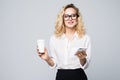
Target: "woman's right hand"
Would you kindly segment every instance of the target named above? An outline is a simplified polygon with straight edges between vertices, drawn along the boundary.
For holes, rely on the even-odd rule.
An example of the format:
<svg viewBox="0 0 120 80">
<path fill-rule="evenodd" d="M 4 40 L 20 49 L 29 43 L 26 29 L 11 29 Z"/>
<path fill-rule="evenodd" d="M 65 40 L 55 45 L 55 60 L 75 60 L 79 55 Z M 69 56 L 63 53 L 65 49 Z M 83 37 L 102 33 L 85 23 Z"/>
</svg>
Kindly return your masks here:
<svg viewBox="0 0 120 80">
<path fill-rule="evenodd" d="M 37 50 L 38 56 L 44 60 L 45 60 L 49 59 L 48 52 L 46 48 L 45 47 L 44 53 L 40 53 L 39 49 L 37 47 Z"/>
<path fill-rule="evenodd" d="M 54 66 L 54 62 L 48 54 L 48 52 L 46 48 L 45 47 L 44 53 L 40 53 L 39 49 L 37 47 L 37 52 L 39 56 L 40 57 L 47 62 L 50 66 Z"/>
</svg>

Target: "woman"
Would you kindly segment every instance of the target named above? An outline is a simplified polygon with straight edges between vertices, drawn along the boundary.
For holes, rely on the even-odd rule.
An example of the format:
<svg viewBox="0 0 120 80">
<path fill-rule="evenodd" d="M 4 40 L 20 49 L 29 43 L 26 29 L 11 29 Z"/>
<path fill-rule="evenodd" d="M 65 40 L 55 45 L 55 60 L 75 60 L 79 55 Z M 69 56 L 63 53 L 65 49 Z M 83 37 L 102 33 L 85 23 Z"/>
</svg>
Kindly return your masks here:
<svg viewBox="0 0 120 80">
<path fill-rule="evenodd" d="M 56 67 L 57 69 L 57 71 L 56 80 L 87 80 L 87 77 L 84 71 L 84 69 L 86 69 L 90 61 L 90 57 L 91 47 L 90 37 L 85 33 L 85 30 L 80 13 L 78 8 L 73 4 L 69 4 L 63 7 L 58 15 L 56 22 L 55 29 L 55 33 L 50 39 L 50 46 L 51 58 L 48 54 L 47 48 L 46 50 L 45 48 L 45 53 L 43 54 L 39 52 L 39 49 L 37 49 L 37 51 L 40 57 L 48 63 L 52 68 Z"/>
</svg>

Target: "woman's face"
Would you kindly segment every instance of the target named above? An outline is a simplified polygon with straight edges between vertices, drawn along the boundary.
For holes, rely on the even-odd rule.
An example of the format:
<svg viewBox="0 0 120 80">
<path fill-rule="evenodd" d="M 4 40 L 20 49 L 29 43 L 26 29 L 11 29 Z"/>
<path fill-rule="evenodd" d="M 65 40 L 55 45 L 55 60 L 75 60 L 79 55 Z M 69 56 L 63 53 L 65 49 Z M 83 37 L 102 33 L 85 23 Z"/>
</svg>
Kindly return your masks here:
<svg viewBox="0 0 120 80">
<path fill-rule="evenodd" d="M 77 23 L 77 19 L 78 17 L 75 9 L 73 8 L 67 8 L 65 11 L 63 18 L 64 18 L 64 23 L 67 28 L 74 28 L 75 27 Z"/>
</svg>

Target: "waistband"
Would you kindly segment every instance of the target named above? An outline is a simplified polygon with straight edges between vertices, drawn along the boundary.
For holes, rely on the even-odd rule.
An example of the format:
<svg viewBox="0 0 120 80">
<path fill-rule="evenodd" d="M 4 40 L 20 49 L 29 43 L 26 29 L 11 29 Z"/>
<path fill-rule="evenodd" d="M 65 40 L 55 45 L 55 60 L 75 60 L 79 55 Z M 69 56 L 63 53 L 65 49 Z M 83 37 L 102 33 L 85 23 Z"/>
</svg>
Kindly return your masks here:
<svg viewBox="0 0 120 80">
<path fill-rule="evenodd" d="M 72 71 L 83 70 L 82 68 L 79 68 L 75 69 L 58 69 L 58 71 Z"/>
</svg>

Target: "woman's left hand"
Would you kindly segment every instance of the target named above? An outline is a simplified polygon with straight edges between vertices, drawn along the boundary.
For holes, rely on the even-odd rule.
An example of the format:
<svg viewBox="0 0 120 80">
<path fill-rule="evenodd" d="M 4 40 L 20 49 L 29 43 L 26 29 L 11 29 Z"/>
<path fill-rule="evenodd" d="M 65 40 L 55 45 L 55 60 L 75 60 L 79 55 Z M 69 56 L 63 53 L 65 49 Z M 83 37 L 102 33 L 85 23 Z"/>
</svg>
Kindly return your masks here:
<svg viewBox="0 0 120 80">
<path fill-rule="evenodd" d="M 84 51 L 77 51 L 76 54 L 79 58 L 80 59 L 85 59 L 87 55 L 86 52 L 87 51 L 82 50 Z"/>
</svg>

